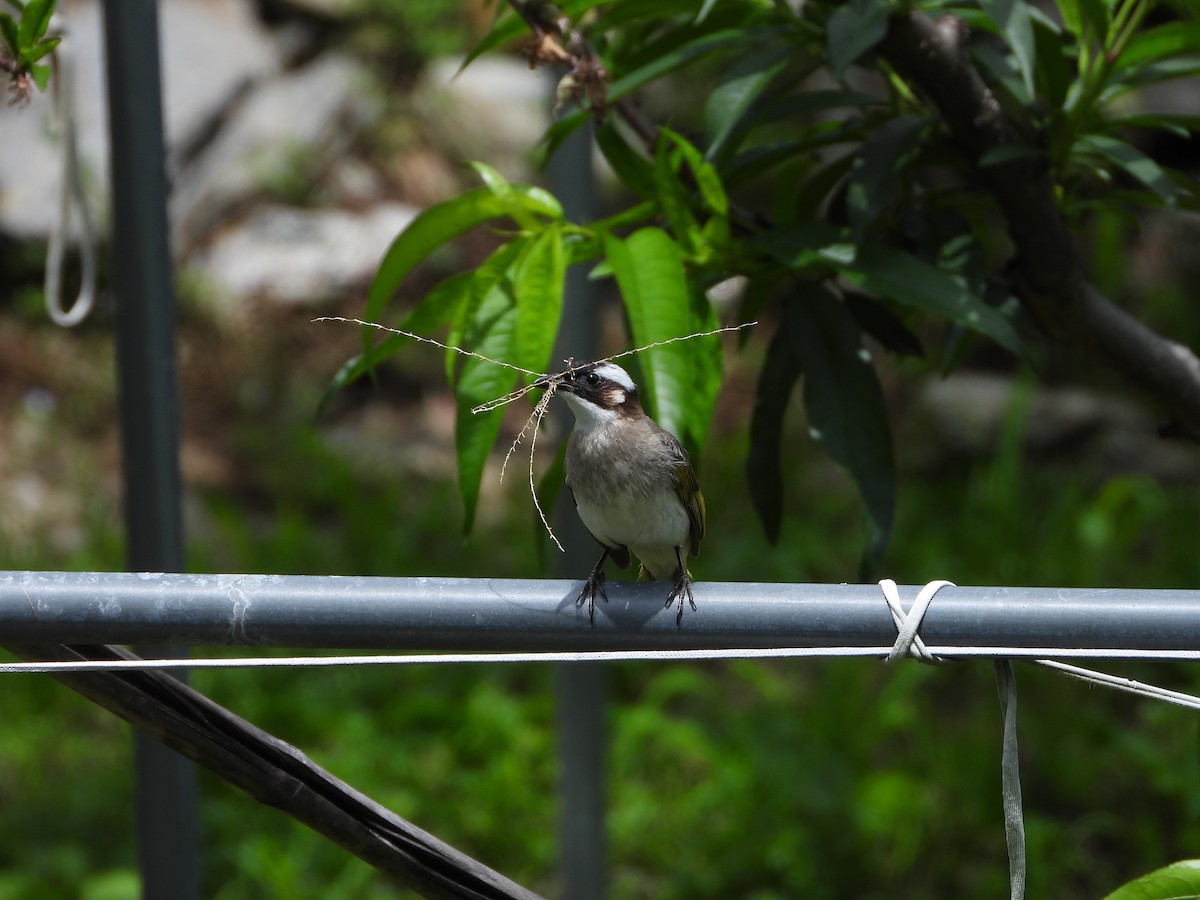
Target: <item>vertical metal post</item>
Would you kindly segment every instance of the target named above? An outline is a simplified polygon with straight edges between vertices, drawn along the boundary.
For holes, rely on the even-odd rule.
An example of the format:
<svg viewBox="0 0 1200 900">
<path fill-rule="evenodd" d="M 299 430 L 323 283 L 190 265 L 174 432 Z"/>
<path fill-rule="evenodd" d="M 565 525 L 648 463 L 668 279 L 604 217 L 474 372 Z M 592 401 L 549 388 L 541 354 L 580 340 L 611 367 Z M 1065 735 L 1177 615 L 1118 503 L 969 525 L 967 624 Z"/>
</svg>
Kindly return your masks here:
<svg viewBox="0 0 1200 900">
<path fill-rule="evenodd" d="M 117 359 L 128 566 L 135 571 L 181 571 L 184 565 L 178 456 L 179 434 L 172 269 L 168 239 L 167 194 L 156 0 L 109 0 L 104 5 L 113 202 L 112 229 L 112 280 L 117 303 Z M 189 761 L 139 732 L 135 736 L 139 857 L 144 898 L 182 900 L 200 897 L 199 831 L 195 769 Z M 148 655 L 162 648 L 139 648 Z"/>
<path fill-rule="evenodd" d="M 559 848 L 563 895 L 577 900 L 600 900 L 606 895 L 605 766 L 606 731 L 605 726 L 606 665 L 602 664 L 567 664 L 558 667 L 556 685 L 558 744 L 560 767 L 560 819 Z M 568 220 L 583 221 L 594 217 L 595 200 L 590 128 L 584 127 L 568 138 L 550 161 L 547 172 L 551 188 L 562 203 Z M 595 287 L 580 267 L 569 270 L 555 360 L 568 356 L 586 360 L 597 355 L 598 304 Z M 564 491 L 555 514 L 555 528 L 563 537 L 567 552 L 556 559 L 555 571 L 561 577 L 582 578 L 592 568 L 598 547 L 581 524 Z"/>
</svg>

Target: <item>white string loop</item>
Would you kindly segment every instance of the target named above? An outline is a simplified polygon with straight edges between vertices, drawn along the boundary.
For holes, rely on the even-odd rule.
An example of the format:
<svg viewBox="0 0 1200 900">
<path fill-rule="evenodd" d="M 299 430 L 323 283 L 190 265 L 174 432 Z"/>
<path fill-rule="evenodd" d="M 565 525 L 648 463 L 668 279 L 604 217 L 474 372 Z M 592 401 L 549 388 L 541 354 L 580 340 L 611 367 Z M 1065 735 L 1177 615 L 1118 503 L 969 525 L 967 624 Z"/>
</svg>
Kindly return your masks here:
<svg viewBox="0 0 1200 900">
<path fill-rule="evenodd" d="M 45 307 L 50 320 L 62 327 L 73 327 L 84 321 L 91 311 L 95 297 L 96 273 L 96 239 L 82 179 L 78 141 L 74 68 L 66 29 L 60 16 L 57 12 L 52 19 L 52 27 L 63 39 L 50 57 L 54 67 L 53 90 L 55 111 L 54 128 L 62 143 L 62 181 L 59 207 L 50 232 L 44 282 Z M 63 308 L 62 277 L 65 251 L 71 224 L 72 208 L 78 212 L 81 235 L 78 240 L 81 269 L 81 281 L 78 293 L 69 308 Z"/>
<path fill-rule="evenodd" d="M 942 588 L 955 586 L 952 582 L 944 580 L 931 581 L 921 589 L 911 609 L 906 613 L 901 603 L 896 583 L 890 579 L 883 579 L 878 583 L 898 631 L 897 639 L 885 661 L 891 664 L 899 659 L 910 656 L 926 663 L 942 662 L 929 651 L 918 633 L 923 618 L 933 598 Z"/>
</svg>

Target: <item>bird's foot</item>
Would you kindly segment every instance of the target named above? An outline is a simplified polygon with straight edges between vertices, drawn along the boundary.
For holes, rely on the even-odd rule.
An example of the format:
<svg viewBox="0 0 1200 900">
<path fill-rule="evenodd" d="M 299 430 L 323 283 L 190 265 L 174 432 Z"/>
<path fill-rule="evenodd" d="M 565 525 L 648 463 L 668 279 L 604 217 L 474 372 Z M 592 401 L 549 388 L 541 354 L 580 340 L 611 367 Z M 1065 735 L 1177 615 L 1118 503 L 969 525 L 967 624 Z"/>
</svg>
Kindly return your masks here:
<svg viewBox="0 0 1200 900">
<path fill-rule="evenodd" d="M 588 604 L 589 620 L 594 625 L 594 604 L 597 592 L 607 604 L 608 600 L 604 587 L 605 576 L 602 570 L 598 567 L 589 576 L 585 583 L 576 600 L 576 607 L 582 606 L 586 599 Z"/>
<path fill-rule="evenodd" d="M 669 608 L 674 603 L 678 602 L 678 608 L 676 620 L 678 626 L 681 622 L 684 610 L 684 598 L 686 597 L 688 603 L 693 611 L 697 609 L 692 593 L 690 576 L 685 567 L 678 577 L 665 603 L 665 607 Z"/>
</svg>

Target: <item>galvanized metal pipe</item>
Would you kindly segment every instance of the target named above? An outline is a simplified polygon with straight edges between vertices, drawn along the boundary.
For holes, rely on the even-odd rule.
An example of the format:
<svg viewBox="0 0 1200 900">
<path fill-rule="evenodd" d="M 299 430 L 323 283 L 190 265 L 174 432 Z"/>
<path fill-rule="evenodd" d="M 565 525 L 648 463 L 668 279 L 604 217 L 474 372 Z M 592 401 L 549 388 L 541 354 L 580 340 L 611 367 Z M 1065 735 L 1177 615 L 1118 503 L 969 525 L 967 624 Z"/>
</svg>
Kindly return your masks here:
<svg viewBox="0 0 1200 900">
<path fill-rule="evenodd" d="M 158 36 L 158 0 L 115 0 L 104 5 L 105 39 L 112 183 L 112 286 L 116 300 L 117 352 L 124 504 L 128 540 L 127 555 L 131 570 L 183 568 L 173 269 L 168 240 L 166 160 Z M 202 895 L 197 782 L 193 764 L 139 731 L 135 736 L 139 862 L 144 896 L 199 900 Z M 161 646 L 138 648 L 144 654 L 179 654 L 175 649 Z"/>
<path fill-rule="evenodd" d="M 574 603 L 581 583 L 566 580 L 94 573 L 0 572 L 0 643 L 157 643 L 358 649 L 523 650 L 887 646 L 897 633 L 878 586 L 699 582 L 695 587 L 698 610 L 686 610 L 681 627 L 663 606 L 667 589 L 663 584 L 612 581 L 607 585 L 609 603 L 598 602 L 594 626 Z M 920 632 L 929 645 L 1073 648 L 1131 650 L 1200 650 L 1200 591 L 970 587 L 946 587 L 935 597 Z M 902 602 L 910 605 L 918 589 L 900 587 Z"/>
</svg>

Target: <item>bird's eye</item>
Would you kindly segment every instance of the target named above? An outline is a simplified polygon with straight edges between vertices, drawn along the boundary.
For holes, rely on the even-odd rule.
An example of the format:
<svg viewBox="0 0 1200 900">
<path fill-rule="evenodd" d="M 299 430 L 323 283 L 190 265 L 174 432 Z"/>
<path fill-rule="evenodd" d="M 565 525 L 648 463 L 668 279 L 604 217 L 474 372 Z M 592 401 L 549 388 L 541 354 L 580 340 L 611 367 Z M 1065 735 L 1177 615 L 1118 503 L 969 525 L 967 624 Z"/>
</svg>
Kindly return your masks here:
<svg viewBox="0 0 1200 900">
<path fill-rule="evenodd" d="M 590 373 L 585 377 L 589 385 L 594 387 L 600 383 L 600 376 L 593 372 L 594 373 Z"/>
</svg>

